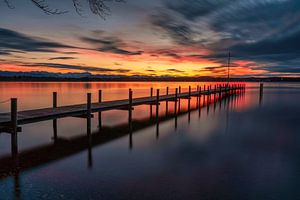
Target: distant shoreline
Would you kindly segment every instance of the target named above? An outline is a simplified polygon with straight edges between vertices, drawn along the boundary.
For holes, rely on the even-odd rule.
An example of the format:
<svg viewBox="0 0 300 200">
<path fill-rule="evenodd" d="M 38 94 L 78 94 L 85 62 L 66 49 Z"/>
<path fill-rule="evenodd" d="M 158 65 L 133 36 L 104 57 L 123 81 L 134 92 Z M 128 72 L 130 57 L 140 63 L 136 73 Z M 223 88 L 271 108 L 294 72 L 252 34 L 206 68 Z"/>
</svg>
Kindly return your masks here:
<svg viewBox="0 0 300 200">
<path fill-rule="evenodd" d="M 64 78 L 42 77 L 0 77 L 0 82 L 226 82 L 229 80 L 225 78 L 202 77 L 175 77 L 170 78 L 166 77 L 156 77 L 158 78 L 153 77 L 149 78 L 150 77 L 144 78 L 139 77 L 109 78 Z M 250 77 L 248 78 L 231 78 L 229 82 L 300 82 L 300 77 L 290 78 L 292 77 L 276 77 L 260 78 Z"/>
</svg>

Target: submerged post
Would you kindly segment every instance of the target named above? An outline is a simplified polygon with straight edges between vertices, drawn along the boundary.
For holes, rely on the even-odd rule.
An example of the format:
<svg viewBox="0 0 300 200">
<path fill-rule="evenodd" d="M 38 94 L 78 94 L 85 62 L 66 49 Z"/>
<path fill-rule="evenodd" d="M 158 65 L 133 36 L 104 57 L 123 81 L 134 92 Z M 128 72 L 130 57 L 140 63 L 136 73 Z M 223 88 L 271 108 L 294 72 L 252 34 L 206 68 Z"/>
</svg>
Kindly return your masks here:
<svg viewBox="0 0 300 200">
<path fill-rule="evenodd" d="M 57 139 L 57 119 L 54 119 L 53 122 L 53 138 L 55 142 Z M 57 108 L 57 92 L 53 92 L 53 108 Z"/>
<path fill-rule="evenodd" d="M 87 93 L 87 117 L 86 115 L 87 121 L 87 134 L 90 135 L 91 133 L 91 93 Z"/>
<path fill-rule="evenodd" d="M 11 101 L 11 152 L 13 157 L 17 155 L 18 153 L 18 146 L 17 129 L 18 124 L 17 107 L 17 98 L 12 98 Z"/>
<path fill-rule="evenodd" d="M 100 130 L 102 127 L 102 114 L 100 110 L 98 113 L 98 126 Z M 102 101 L 102 90 L 99 90 L 98 93 L 98 102 L 101 103 Z"/>
</svg>

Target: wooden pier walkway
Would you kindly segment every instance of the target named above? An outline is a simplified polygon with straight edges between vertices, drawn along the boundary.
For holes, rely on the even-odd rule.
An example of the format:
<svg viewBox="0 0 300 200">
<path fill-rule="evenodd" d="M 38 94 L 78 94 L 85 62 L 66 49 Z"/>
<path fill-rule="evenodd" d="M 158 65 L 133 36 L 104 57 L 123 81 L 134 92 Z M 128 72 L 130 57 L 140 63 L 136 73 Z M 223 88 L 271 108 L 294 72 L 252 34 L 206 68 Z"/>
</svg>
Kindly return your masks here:
<svg viewBox="0 0 300 200">
<path fill-rule="evenodd" d="M 224 88 L 209 89 L 204 91 L 194 91 L 174 94 L 162 95 L 157 99 L 157 96 L 153 96 L 120 100 L 100 102 L 98 103 L 91 103 L 91 113 L 112 110 L 126 110 L 131 107 L 146 104 L 151 104 L 155 105 L 157 101 L 174 101 L 180 98 L 189 98 L 194 96 L 224 93 L 243 89 L 241 85 L 236 87 Z M 17 124 L 20 125 L 60 118 L 69 117 L 83 116 L 87 114 L 88 110 L 88 103 L 82 104 L 66 106 L 46 108 L 41 109 L 29 110 L 21 111 L 17 112 Z M 2 127 L 2 131 L 4 130 L 3 128 L 11 125 L 11 112 L 9 113 L 0 113 L 0 127 Z"/>
<path fill-rule="evenodd" d="M 53 92 L 53 107 L 48 108 L 19 111 L 17 109 L 17 99 L 13 98 L 11 100 L 11 112 L 7 113 L 0 113 L 0 132 L 11 133 L 11 141 L 12 155 L 18 154 L 18 143 L 17 136 L 18 132 L 21 132 L 21 128 L 19 125 L 27 124 L 49 120 L 53 120 L 53 125 L 54 129 L 57 129 L 57 118 L 74 117 L 87 118 L 87 135 L 91 134 L 91 118 L 93 117 L 92 113 L 98 112 L 98 119 L 99 127 L 101 127 L 102 122 L 101 112 L 112 110 L 128 110 L 128 121 L 129 127 L 131 126 L 132 116 L 132 111 L 134 106 L 145 105 L 150 105 L 150 111 L 152 114 L 152 105 L 156 105 L 156 116 L 158 116 L 159 102 L 166 101 L 168 107 L 168 102 L 174 101 L 174 110 L 175 114 L 180 108 L 180 99 L 188 99 L 188 106 L 190 109 L 190 99 L 193 97 L 197 97 L 197 102 L 202 95 L 209 96 L 214 95 L 214 102 L 217 96 L 220 100 L 223 95 L 231 95 L 245 90 L 245 85 L 237 84 L 228 85 L 222 84 L 224 85 L 215 85 L 212 90 L 212 86 L 204 87 L 203 90 L 198 86 L 196 91 L 192 91 L 190 86 L 188 92 L 181 93 L 181 87 L 175 89 L 175 94 L 169 94 L 169 88 L 167 87 L 165 95 L 160 95 L 160 90 L 156 89 L 156 96 L 153 95 L 153 88 L 151 88 L 149 97 L 133 98 L 133 91 L 129 89 L 128 99 L 109 101 L 102 101 L 102 91 L 99 89 L 98 99 L 98 103 L 92 103 L 91 93 L 87 93 L 87 102 L 83 104 L 64 106 L 57 107 L 57 93 Z"/>
</svg>

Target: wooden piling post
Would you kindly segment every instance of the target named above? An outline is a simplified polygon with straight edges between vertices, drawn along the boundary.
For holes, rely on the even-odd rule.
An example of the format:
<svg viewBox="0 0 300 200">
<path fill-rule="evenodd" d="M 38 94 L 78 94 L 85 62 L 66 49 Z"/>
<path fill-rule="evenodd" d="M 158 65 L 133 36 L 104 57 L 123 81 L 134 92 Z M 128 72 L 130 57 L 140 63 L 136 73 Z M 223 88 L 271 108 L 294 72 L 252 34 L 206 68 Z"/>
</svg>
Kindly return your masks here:
<svg viewBox="0 0 300 200">
<path fill-rule="evenodd" d="M 132 135 L 133 131 L 132 120 L 132 114 L 133 104 L 132 106 L 133 100 L 133 93 L 132 89 L 129 89 L 128 98 L 129 103 L 128 112 L 128 120 L 129 136 L 129 149 L 132 150 L 133 146 L 133 140 Z M 153 89 L 151 87 L 151 98 L 153 94 Z M 152 105 L 151 107 L 151 117 L 152 115 Z"/>
<path fill-rule="evenodd" d="M 175 95 L 174 108 L 174 114 L 177 115 L 177 104 L 178 92 L 178 88 L 176 88 L 175 91 Z M 180 106 L 180 103 L 179 104 Z"/>
<path fill-rule="evenodd" d="M 259 102 L 260 106 L 261 105 L 263 100 L 263 87 L 264 87 L 263 83 L 260 83 L 260 89 Z"/>
<path fill-rule="evenodd" d="M 57 92 L 53 92 L 53 108 L 57 108 Z"/>
<path fill-rule="evenodd" d="M 201 104 L 201 85 L 199 88 L 199 94 L 198 92 L 199 97 L 198 106 L 200 110 Z"/>
<path fill-rule="evenodd" d="M 102 113 L 100 110 L 98 113 L 98 126 L 100 130 L 102 127 Z M 101 103 L 102 101 L 102 90 L 98 90 L 98 102 Z"/>
<path fill-rule="evenodd" d="M 190 108 L 191 98 L 191 86 L 189 86 L 188 97 L 188 112 L 190 112 Z"/>
<path fill-rule="evenodd" d="M 91 133 L 91 113 L 92 115 L 91 106 L 91 100 L 92 102 L 91 97 L 92 96 L 91 93 L 87 93 L 87 117 L 86 115 L 87 121 L 87 134 L 90 135 Z"/>
<path fill-rule="evenodd" d="M 166 100 L 166 117 L 168 114 L 168 100 Z M 168 97 L 169 93 L 169 87 L 167 87 L 166 90 L 166 94 Z"/>
<path fill-rule="evenodd" d="M 181 100 L 179 97 L 178 100 L 178 113 L 180 113 L 181 109 Z M 180 95 L 181 93 L 181 86 L 179 86 L 179 88 L 177 92 L 177 97 L 179 93 Z M 177 98 L 175 99 L 177 100 Z M 177 102 L 177 101 L 176 101 L 176 102 Z"/>
<path fill-rule="evenodd" d="M 197 95 L 196 98 L 196 108 L 198 108 L 199 96 L 200 95 Z M 197 85 L 197 94 L 200 94 L 199 93 L 199 85 Z"/>
<path fill-rule="evenodd" d="M 217 90 L 216 85 L 214 85 L 214 105 L 216 102 L 216 96 Z"/>
<path fill-rule="evenodd" d="M 260 96 L 264 95 L 263 94 L 263 90 L 264 84 L 262 83 L 260 83 Z"/>
<path fill-rule="evenodd" d="M 129 103 L 128 110 L 128 120 L 130 131 L 132 127 L 132 105 L 133 99 L 132 101 L 133 97 L 133 93 L 132 89 L 129 89 L 129 94 L 127 95 L 129 95 L 128 99 Z"/>
<path fill-rule="evenodd" d="M 150 104 L 150 119 L 152 119 L 153 113 L 152 108 L 152 104 Z M 153 93 L 153 89 L 151 86 L 150 91 L 150 95 L 152 101 Z"/>
<path fill-rule="evenodd" d="M 53 138 L 55 142 L 57 139 L 57 119 L 54 119 L 53 122 Z M 53 92 L 53 108 L 57 108 L 57 92 Z"/>
<path fill-rule="evenodd" d="M 11 98 L 11 152 L 13 157 L 15 157 L 18 153 L 18 141 L 17 132 L 18 124 L 17 107 L 17 98 Z"/>
<path fill-rule="evenodd" d="M 159 95 L 160 91 L 161 90 L 157 89 L 156 94 L 156 121 L 158 121 L 159 117 Z"/>
</svg>

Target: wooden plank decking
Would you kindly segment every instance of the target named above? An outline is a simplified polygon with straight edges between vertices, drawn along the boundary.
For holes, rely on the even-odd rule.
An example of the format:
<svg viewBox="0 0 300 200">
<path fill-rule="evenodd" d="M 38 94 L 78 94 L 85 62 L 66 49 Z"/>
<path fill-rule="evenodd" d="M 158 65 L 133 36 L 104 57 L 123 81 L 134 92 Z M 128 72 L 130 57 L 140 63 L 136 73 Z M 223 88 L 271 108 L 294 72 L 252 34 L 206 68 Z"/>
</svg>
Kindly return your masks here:
<svg viewBox="0 0 300 200">
<path fill-rule="evenodd" d="M 18 118 L 17 122 L 19 126 L 20 125 L 37 122 L 53 119 L 83 115 L 87 113 L 87 104 L 80 104 L 76 105 L 63 106 L 54 108 L 53 107 L 47 108 L 30 110 L 20 111 L 17 114 Z M 107 101 L 99 103 L 91 103 L 91 112 L 98 112 L 117 109 L 128 109 L 130 105 L 129 99 L 125 99 L 121 100 Z M 206 95 L 211 94 L 229 92 L 227 91 L 241 89 L 239 86 L 234 88 L 219 88 L 214 90 L 198 91 L 194 91 L 177 94 L 177 98 L 188 98 L 192 96 Z M 157 103 L 157 97 L 155 96 L 150 97 L 132 98 L 132 106 L 136 106 L 146 104 Z M 11 121 L 11 113 L 0 113 L 0 127 L 5 127 L 9 125 Z M 176 99 L 176 94 L 170 94 L 168 95 L 163 95 L 159 96 L 159 101 L 171 101 Z"/>
</svg>

